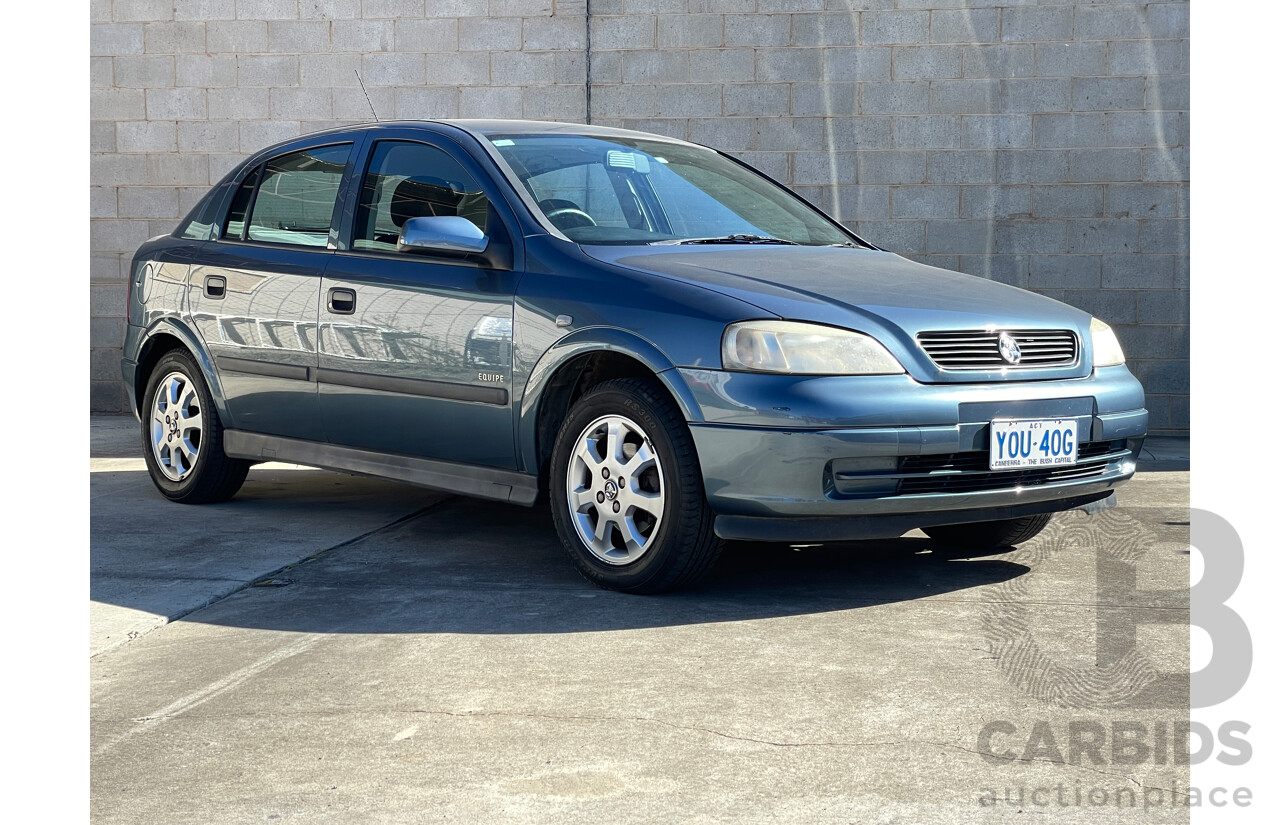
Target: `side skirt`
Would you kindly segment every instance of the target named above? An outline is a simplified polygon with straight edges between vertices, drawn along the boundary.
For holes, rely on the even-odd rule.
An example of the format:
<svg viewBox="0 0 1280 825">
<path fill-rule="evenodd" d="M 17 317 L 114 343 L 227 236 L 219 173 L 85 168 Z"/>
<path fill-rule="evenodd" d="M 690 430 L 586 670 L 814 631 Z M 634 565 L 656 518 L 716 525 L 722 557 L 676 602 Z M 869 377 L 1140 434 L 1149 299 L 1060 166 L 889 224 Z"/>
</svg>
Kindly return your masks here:
<svg viewBox="0 0 1280 825">
<path fill-rule="evenodd" d="M 360 475 L 399 481 L 431 489 L 527 506 L 534 505 L 538 490 L 537 477 L 520 472 L 475 466 L 369 451 L 329 444 L 227 429 L 224 434 L 224 451 L 229 457 L 259 461 L 282 461 Z"/>
</svg>

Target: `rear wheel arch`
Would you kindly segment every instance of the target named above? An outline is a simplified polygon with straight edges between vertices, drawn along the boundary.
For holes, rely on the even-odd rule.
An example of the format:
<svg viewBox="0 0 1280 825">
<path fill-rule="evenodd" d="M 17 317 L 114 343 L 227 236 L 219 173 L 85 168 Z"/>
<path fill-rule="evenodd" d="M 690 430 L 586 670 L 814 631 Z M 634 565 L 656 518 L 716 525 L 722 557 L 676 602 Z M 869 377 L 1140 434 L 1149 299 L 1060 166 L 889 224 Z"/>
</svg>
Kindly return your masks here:
<svg viewBox="0 0 1280 825">
<path fill-rule="evenodd" d="M 145 404 L 144 395 L 152 374 L 161 359 L 169 352 L 176 349 L 188 350 L 187 346 L 176 336 L 166 333 L 159 333 L 149 337 L 140 350 L 136 374 L 135 385 L 132 389 L 139 410 L 143 409 Z"/>
<path fill-rule="evenodd" d="M 167 319 L 160 322 L 146 333 L 144 340 L 138 351 L 136 371 L 132 391 L 139 411 L 145 406 L 144 396 L 155 367 L 166 354 L 174 350 L 184 350 L 200 368 L 207 387 L 212 396 L 215 407 L 222 420 L 230 429 L 232 421 L 225 406 L 224 396 L 213 363 L 192 332 Z"/>
</svg>

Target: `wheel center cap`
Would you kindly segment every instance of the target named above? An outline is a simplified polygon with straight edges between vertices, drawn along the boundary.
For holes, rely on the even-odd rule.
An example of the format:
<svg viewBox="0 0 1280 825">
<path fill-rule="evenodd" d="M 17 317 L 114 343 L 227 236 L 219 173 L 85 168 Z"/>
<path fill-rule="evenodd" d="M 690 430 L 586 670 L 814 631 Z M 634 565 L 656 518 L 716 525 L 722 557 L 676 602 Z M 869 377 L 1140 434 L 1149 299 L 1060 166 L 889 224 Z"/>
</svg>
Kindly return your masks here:
<svg viewBox="0 0 1280 825">
<path fill-rule="evenodd" d="M 612 481 L 607 481 L 603 490 L 606 499 L 611 500 L 615 499 L 619 493 L 617 485 Z"/>
</svg>

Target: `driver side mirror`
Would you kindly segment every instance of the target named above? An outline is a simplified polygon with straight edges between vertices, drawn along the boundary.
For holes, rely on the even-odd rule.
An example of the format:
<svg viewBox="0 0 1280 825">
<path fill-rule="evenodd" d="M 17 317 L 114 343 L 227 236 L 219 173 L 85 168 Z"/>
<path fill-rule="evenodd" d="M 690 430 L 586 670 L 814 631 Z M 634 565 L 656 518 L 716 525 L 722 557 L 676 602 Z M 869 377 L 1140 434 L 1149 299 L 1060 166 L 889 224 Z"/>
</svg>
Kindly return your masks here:
<svg viewBox="0 0 1280 825">
<path fill-rule="evenodd" d="M 489 246 L 489 238 L 472 221 L 456 216 L 425 216 L 409 218 L 403 225 L 397 243 L 397 251 L 450 255 L 483 254 Z"/>
</svg>

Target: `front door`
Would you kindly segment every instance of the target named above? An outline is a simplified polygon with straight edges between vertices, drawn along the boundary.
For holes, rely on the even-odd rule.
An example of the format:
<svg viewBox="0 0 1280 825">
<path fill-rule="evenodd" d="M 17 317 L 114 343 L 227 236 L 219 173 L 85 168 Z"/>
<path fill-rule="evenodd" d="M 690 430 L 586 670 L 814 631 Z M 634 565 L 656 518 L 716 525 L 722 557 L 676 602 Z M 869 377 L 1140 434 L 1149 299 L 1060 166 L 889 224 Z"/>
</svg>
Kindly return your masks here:
<svg viewBox="0 0 1280 825">
<path fill-rule="evenodd" d="M 349 248 L 336 252 L 324 275 L 320 295 L 318 396 L 330 442 L 380 452 L 503 468 L 514 468 L 511 385 L 513 299 L 518 273 L 470 258 L 435 257 L 396 250 L 400 228 L 411 217 L 451 215 L 468 218 L 489 236 L 491 244 L 511 244 L 511 236 L 493 206 L 491 185 L 480 184 L 483 174 L 462 151 L 415 140 L 382 139 L 373 144 L 359 196 Z"/>
<path fill-rule="evenodd" d="M 218 238 L 202 247 L 202 265 L 192 266 L 188 283 L 192 320 L 215 362 L 234 429 L 312 440 L 325 438 L 315 387 L 320 282 L 323 271 L 332 258 L 331 237 L 336 237 L 335 209 L 352 143 L 342 143 L 284 153 L 250 170 L 238 188 Z"/>
</svg>

